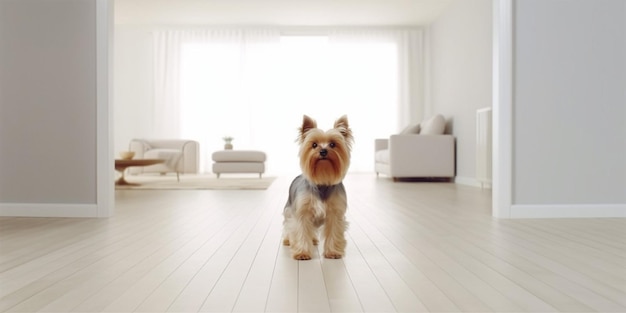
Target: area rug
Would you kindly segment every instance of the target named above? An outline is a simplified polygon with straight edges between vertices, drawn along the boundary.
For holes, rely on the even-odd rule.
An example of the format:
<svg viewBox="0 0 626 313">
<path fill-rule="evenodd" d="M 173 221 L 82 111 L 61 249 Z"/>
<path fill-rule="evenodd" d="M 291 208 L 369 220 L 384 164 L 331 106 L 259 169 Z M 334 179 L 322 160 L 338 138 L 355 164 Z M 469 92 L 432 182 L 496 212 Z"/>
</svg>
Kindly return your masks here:
<svg viewBox="0 0 626 313">
<path fill-rule="evenodd" d="M 274 177 L 233 177 L 223 176 L 218 179 L 213 175 L 181 175 L 179 181 L 173 176 L 135 176 L 129 175 L 125 179 L 131 183 L 136 183 L 140 185 L 131 185 L 115 186 L 115 190 L 264 190 L 268 188 L 276 178 Z"/>
</svg>

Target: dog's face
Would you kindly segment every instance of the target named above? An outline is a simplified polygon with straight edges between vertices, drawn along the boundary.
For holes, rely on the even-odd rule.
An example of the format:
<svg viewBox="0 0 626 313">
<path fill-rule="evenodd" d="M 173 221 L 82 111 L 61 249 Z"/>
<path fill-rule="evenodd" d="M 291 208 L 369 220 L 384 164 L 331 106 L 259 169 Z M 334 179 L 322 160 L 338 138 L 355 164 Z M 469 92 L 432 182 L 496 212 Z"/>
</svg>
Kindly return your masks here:
<svg viewBox="0 0 626 313">
<path fill-rule="evenodd" d="M 298 140 L 300 144 L 300 165 L 304 175 L 308 180 L 317 185 L 334 185 L 340 183 L 346 174 L 349 167 L 350 161 L 351 146 L 353 141 L 352 132 L 349 127 L 347 117 L 344 115 L 336 121 L 333 128 L 327 131 L 324 131 L 318 128 L 315 120 L 305 115 L 301 126 Z"/>
</svg>

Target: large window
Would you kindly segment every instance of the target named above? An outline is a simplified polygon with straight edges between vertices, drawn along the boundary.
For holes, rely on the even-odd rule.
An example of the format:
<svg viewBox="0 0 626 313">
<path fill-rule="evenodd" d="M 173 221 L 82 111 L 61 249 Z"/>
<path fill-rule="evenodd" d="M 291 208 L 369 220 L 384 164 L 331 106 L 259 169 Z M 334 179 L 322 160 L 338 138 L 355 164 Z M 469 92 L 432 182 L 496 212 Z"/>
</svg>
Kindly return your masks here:
<svg viewBox="0 0 626 313">
<path fill-rule="evenodd" d="M 177 135 L 184 138 L 193 138 L 201 143 L 201 171 L 210 172 L 212 152 L 223 148 L 222 136 L 232 136 L 235 149 L 258 149 L 268 153 L 267 172 L 275 174 L 299 173 L 298 162 L 297 130 L 305 113 L 317 120 L 320 128 L 326 129 L 332 127 L 334 120 L 342 115 L 347 114 L 355 138 L 351 168 L 352 172 L 373 172 L 374 138 L 386 138 L 400 128 L 402 104 L 403 90 L 408 83 L 403 80 L 406 51 L 401 51 L 396 41 L 375 39 L 339 40 L 330 36 L 278 36 L 270 40 L 238 40 L 230 38 L 214 40 L 180 40 L 180 49 L 175 54 L 166 49 L 161 58 L 157 53 L 157 61 L 164 60 L 161 68 L 168 69 L 173 55 L 178 62 L 172 76 L 165 70 L 161 76 L 164 91 L 175 96 L 178 115 Z M 178 85 L 166 87 L 171 78 L 178 76 Z M 157 89 L 161 87 L 157 74 Z M 156 97 L 166 99 L 172 97 Z"/>
</svg>

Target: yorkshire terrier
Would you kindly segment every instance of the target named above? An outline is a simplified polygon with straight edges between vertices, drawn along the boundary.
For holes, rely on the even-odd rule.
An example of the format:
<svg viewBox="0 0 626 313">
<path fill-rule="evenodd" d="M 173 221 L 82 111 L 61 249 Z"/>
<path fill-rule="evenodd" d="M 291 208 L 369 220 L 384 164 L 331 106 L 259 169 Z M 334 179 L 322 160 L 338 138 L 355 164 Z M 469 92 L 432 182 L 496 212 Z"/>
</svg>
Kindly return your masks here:
<svg viewBox="0 0 626 313">
<path fill-rule="evenodd" d="M 299 155 L 302 174 L 296 177 L 290 185 L 288 199 L 284 209 L 284 224 L 283 244 L 290 246 L 292 257 L 297 260 L 311 260 L 313 246 L 318 244 L 317 231 L 323 224 L 324 252 L 324 258 L 337 259 L 343 257 L 346 244 L 344 235 L 347 225 L 345 218 L 347 206 L 347 198 L 345 189 L 342 182 L 350 165 L 350 157 L 353 140 L 352 132 L 348 124 L 347 116 L 340 117 L 334 124 L 334 128 L 327 131 L 319 129 L 315 120 L 304 114 L 302 125 L 299 130 L 298 141 L 300 145 Z"/>
</svg>

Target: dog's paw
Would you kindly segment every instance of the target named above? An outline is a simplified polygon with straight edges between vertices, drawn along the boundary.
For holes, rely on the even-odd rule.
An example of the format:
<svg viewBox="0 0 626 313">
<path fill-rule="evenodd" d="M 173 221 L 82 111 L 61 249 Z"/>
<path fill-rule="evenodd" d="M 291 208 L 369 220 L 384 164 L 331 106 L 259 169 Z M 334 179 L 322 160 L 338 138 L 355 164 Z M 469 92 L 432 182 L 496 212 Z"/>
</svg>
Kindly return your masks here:
<svg viewBox="0 0 626 313">
<path fill-rule="evenodd" d="M 307 253 L 297 253 L 299 254 L 294 254 L 293 257 L 296 260 L 309 260 L 311 259 L 311 255 Z"/>
<path fill-rule="evenodd" d="M 343 255 L 341 253 L 335 252 L 324 252 L 324 257 L 330 259 L 341 259 Z"/>
</svg>

